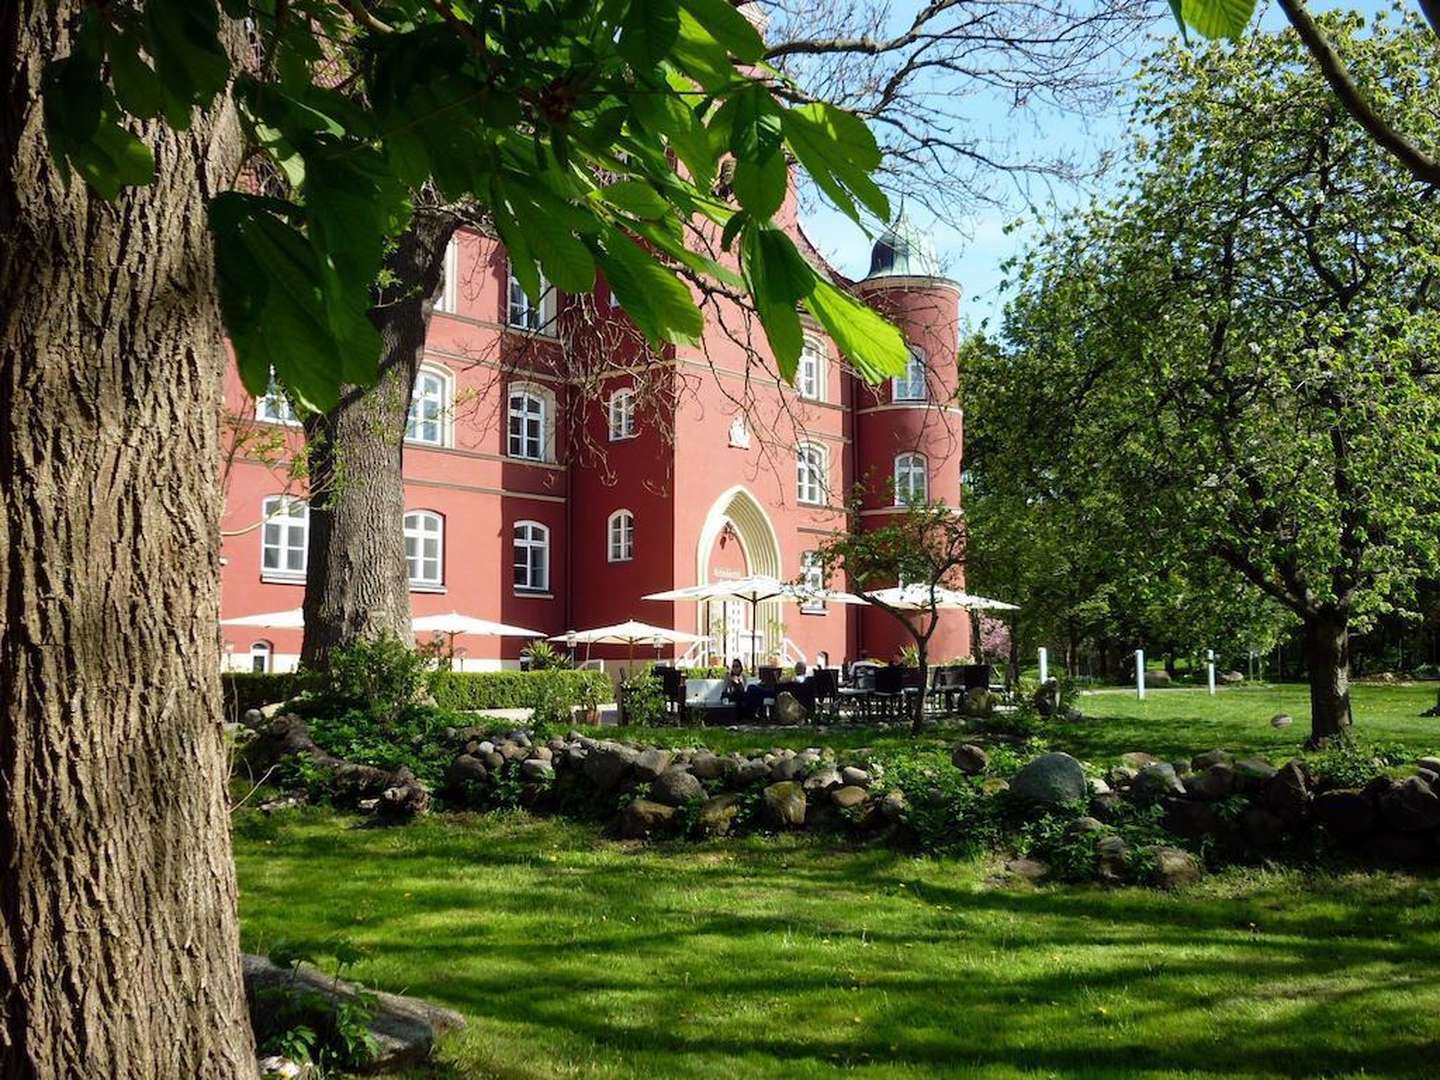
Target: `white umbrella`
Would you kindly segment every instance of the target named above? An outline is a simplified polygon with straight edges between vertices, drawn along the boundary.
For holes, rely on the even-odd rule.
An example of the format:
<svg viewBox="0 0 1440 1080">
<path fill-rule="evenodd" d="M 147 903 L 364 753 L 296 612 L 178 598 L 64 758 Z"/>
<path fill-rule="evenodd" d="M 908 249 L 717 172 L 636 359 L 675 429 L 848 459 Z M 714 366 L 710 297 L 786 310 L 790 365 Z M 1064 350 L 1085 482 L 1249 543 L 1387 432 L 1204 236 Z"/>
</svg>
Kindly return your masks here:
<svg viewBox="0 0 1440 1080">
<path fill-rule="evenodd" d="M 596 644 L 629 645 L 633 662 L 635 644 L 642 643 L 667 642 L 672 644 L 693 642 L 703 640 L 703 636 L 629 620 L 623 623 L 574 632 L 550 637 L 551 641 L 584 643 L 588 646 Z"/>
<path fill-rule="evenodd" d="M 276 629 L 304 629 L 303 609 L 295 608 L 290 610 L 259 614 L 222 620 L 220 625 L 233 626 L 243 626 Z"/>
<path fill-rule="evenodd" d="M 455 636 L 462 634 L 469 634 L 487 636 L 506 636 L 536 638 L 544 636 L 542 631 L 536 631 L 453 612 L 444 614 L 412 618 L 412 631 L 416 633 L 435 633 L 448 635 L 450 664 L 453 669 L 455 653 Z"/>
<path fill-rule="evenodd" d="M 863 594 L 867 599 L 871 598 L 889 607 L 901 610 L 928 610 L 932 605 L 932 588 L 919 583 L 906 586 L 873 591 Z M 938 609 L 962 609 L 975 611 L 996 610 L 1019 610 L 1016 605 L 936 585 L 933 590 L 933 606 Z"/>
<path fill-rule="evenodd" d="M 812 588 L 795 582 L 789 582 L 767 575 L 752 575 L 744 578 L 712 582 L 646 595 L 643 599 L 657 601 L 707 601 L 733 599 L 749 603 L 752 611 L 752 631 L 758 619 L 758 605 L 763 602 L 776 601 L 780 602 L 862 604 L 866 602 L 862 597 L 842 591 Z M 752 642 L 752 664 L 754 659 Z"/>
</svg>

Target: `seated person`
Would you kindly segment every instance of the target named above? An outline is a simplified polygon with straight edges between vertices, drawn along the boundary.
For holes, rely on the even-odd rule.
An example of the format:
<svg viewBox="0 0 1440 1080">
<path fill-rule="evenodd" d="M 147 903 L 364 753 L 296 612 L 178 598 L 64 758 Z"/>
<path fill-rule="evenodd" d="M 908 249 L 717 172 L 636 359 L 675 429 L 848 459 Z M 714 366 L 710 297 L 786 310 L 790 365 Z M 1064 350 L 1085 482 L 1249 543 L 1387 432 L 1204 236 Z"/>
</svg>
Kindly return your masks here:
<svg viewBox="0 0 1440 1080">
<path fill-rule="evenodd" d="M 776 693 L 783 692 L 790 692 L 808 711 L 813 710 L 815 702 L 813 688 L 805 685 L 808 679 L 807 665 L 802 661 L 796 661 L 793 677 L 779 683 L 776 688 Z"/>
<path fill-rule="evenodd" d="M 727 702 L 740 703 L 745 699 L 746 681 L 742 661 L 737 658 L 732 661 L 722 692 L 722 700 Z"/>
</svg>

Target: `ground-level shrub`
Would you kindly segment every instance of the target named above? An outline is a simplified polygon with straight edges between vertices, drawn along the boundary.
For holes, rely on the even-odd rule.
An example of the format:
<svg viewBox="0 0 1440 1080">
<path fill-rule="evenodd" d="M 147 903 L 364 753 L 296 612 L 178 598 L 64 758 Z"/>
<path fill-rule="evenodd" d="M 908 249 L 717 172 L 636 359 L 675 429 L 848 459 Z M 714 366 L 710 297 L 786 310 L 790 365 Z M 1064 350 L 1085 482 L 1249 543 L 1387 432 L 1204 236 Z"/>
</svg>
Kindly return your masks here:
<svg viewBox="0 0 1440 1080">
<path fill-rule="evenodd" d="M 302 678 L 296 673 L 227 672 L 222 674 L 221 679 L 225 716 L 227 720 L 236 721 L 248 710 L 287 700 L 300 691 Z"/>
<path fill-rule="evenodd" d="M 431 689 L 437 704 L 446 709 L 469 710 L 509 708 L 534 708 L 543 704 L 552 709 L 566 709 L 587 703 L 587 696 L 606 702 L 614 696 L 609 677 L 605 673 L 591 670 L 546 669 L 537 671 L 506 671 L 471 673 L 442 671 L 435 678 Z"/>
</svg>

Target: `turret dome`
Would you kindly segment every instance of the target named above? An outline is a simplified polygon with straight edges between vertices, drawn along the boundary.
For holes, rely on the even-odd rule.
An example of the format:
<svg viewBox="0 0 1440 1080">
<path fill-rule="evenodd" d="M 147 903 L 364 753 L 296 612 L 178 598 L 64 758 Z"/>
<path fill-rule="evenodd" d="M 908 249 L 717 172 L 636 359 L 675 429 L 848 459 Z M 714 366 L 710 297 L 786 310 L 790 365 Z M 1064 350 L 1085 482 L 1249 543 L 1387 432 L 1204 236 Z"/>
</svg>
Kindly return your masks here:
<svg viewBox="0 0 1440 1080">
<path fill-rule="evenodd" d="M 870 270 L 866 280 L 885 277 L 940 277 L 938 258 L 929 237 L 914 226 L 902 207 L 896 219 L 877 239 L 872 250 Z"/>
</svg>

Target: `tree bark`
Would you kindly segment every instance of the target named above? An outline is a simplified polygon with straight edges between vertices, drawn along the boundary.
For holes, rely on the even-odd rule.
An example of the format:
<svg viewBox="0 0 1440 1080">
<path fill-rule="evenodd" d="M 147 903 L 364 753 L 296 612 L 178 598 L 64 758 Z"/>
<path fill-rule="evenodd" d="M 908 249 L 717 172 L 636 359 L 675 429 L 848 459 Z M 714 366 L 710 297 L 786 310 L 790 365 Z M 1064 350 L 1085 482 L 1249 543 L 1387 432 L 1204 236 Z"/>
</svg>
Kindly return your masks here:
<svg viewBox="0 0 1440 1080">
<path fill-rule="evenodd" d="M 1311 731 L 1309 745 L 1318 747 L 1347 732 L 1352 722 L 1350 690 L 1348 615 L 1334 610 L 1325 610 L 1304 617 L 1305 658 L 1309 677 L 1311 709 Z"/>
<path fill-rule="evenodd" d="M 66 52 L 80 0 L 14 0 L 0 8 L 0 529 L 0 964 L 0 1077 L 166 1078 L 255 1076 L 255 1060 L 241 981 L 219 686 L 218 586 L 220 389 L 225 358 L 204 200 L 233 183 L 244 147 L 228 95 L 181 133 L 152 124 L 136 128 L 156 152 L 157 179 L 107 204 L 89 195 L 76 176 L 65 185 L 50 157 L 42 128 L 39 88 L 44 64 Z"/>
<path fill-rule="evenodd" d="M 395 281 L 386 287 L 369 314 L 382 339 L 378 381 L 371 387 L 347 387 L 333 410 L 306 419 L 310 497 L 307 580 L 304 601 L 305 628 L 300 661 L 308 668 L 324 669 L 332 650 L 355 641 L 393 636 L 409 641 L 411 612 L 402 523 L 406 508 L 403 469 L 404 440 L 410 402 L 423 351 L 433 299 L 443 275 L 445 250 L 456 223 L 454 217 L 442 211 L 417 210 L 409 228 L 398 238 L 386 264 Z"/>
</svg>

